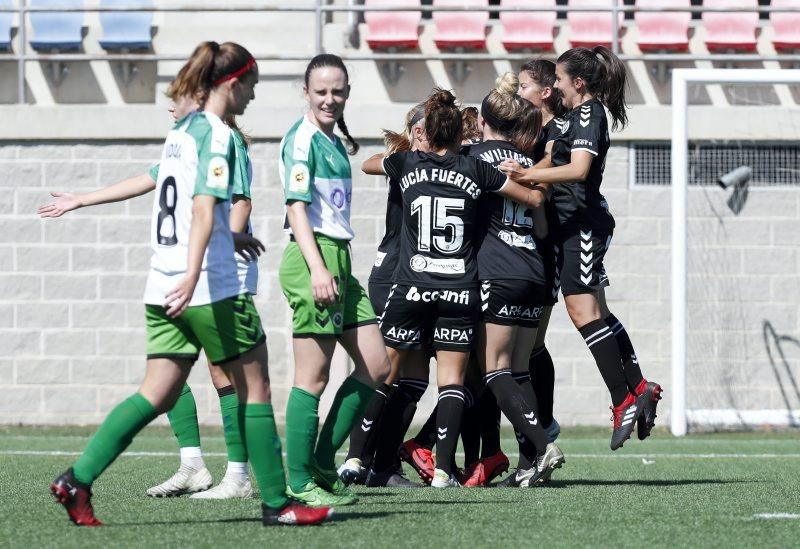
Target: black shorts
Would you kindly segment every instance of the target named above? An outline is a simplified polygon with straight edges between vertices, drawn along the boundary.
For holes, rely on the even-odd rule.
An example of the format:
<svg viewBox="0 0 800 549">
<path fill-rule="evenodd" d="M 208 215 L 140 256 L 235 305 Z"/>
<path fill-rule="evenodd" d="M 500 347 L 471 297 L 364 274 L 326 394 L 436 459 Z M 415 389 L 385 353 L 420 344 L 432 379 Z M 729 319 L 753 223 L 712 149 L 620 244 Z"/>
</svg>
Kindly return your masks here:
<svg viewBox="0 0 800 549">
<path fill-rule="evenodd" d="M 481 319 L 485 323 L 533 328 L 538 327 L 540 318 L 550 296 L 550 289 L 544 285 L 525 280 L 503 279 L 481 281 L 480 293 L 481 301 Z"/>
<path fill-rule="evenodd" d="M 558 301 L 558 295 L 561 288 L 561 272 L 563 268 L 563 256 L 561 243 L 554 241 L 549 241 L 543 245 L 548 247 L 547 253 L 541 253 L 545 262 L 546 276 L 548 287 L 547 295 L 543 303 L 546 306 L 554 306 Z"/>
<path fill-rule="evenodd" d="M 369 298 L 376 315 L 380 319 L 386 306 L 386 304 L 392 284 L 391 282 L 372 281 L 371 279 L 368 283 L 368 290 Z"/>
<path fill-rule="evenodd" d="M 379 322 L 385 343 L 389 347 L 400 349 L 426 349 L 428 343 L 436 350 L 457 351 L 468 352 L 473 347 L 479 315 L 479 293 L 477 288 L 450 289 L 440 288 L 429 288 L 397 284 L 391 287 L 385 310 Z"/>
<path fill-rule="evenodd" d="M 561 291 L 564 296 L 589 293 L 595 293 L 610 284 L 603 264 L 603 260 L 610 243 L 614 230 L 583 227 L 574 227 L 573 230 L 565 232 L 562 244 L 563 267 L 561 269 Z"/>
</svg>

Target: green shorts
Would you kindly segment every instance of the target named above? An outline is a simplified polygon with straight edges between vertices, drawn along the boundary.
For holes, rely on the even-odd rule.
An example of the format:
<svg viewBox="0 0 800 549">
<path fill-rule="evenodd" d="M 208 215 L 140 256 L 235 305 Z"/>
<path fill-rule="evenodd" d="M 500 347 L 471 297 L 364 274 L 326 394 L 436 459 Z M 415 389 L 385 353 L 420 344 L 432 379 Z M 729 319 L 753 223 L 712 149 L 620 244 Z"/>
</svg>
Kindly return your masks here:
<svg viewBox="0 0 800 549">
<path fill-rule="evenodd" d="M 346 241 L 332 239 L 315 233 L 316 242 L 326 266 L 337 282 L 339 293 L 338 303 L 327 306 L 323 306 L 316 303 L 313 296 L 309 269 L 299 247 L 294 241 L 290 241 L 286 247 L 280 264 L 279 275 L 281 287 L 293 312 L 293 337 L 336 337 L 346 330 L 369 324 L 378 323 L 367 293 L 355 277 L 351 274 L 352 268 L 348 245 Z"/>
<path fill-rule="evenodd" d="M 147 359 L 162 358 L 197 360 L 201 348 L 205 351 L 208 361 L 217 365 L 233 360 L 263 343 L 266 339 L 259 316 L 250 294 L 245 293 L 209 304 L 190 307 L 179 317 L 174 319 L 167 316 L 165 307 L 149 304 L 146 307 Z"/>
</svg>

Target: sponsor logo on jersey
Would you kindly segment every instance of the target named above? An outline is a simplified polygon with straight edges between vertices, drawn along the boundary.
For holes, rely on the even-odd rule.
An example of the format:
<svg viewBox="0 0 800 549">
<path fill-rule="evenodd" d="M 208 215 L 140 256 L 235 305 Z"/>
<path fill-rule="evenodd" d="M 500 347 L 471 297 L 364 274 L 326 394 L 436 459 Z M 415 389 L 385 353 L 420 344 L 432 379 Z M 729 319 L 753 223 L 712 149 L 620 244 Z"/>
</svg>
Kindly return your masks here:
<svg viewBox="0 0 800 549">
<path fill-rule="evenodd" d="M 351 203 L 352 193 L 346 193 L 344 189 L 340 187 L 336 187 L 331 190 L 330 195 L 330 202 L 335 206 L 341 210 L 345 205 L 345 203 Z"/>
<path fill-rule="evenodd" d="M 529 307 L 510 305 L 503 305 L 497 313 L 497 315 L 509 318 L 522 319 L 540 319 L 543 311 L 543 307 Z"/>
<path fill-rule="evenodd" d="M 464 330 L 453 328 L 436 328 L 434 332 L 434 339 L 438 341 L 452 343 L 471 343 L 473 338 L 473 329 Z"/>
<path fill-rule="evenodd" d="M 223 157 L 215 156 L 210 159 L 209 164 L 207 178 L 207 187 L 214 189 L 227 189 L 229 182 L 227 160 Z"/>
<path fill-rule="evenodd" d="M 510 246 L 528 249 L 528 250 L 532 251 L 536 249 L 536 246 L 533 237 L 530 235 L 519 235 L 511 231 L 501 230 L 498 234 L 498 238 L 505 243 Z"/>
<path fill-rule="evenodd" d="M 583 139 L 575 139 L 573 142 L 573 146 L 586 146 L 591 147 L 593 146 L 593 142 L 591 140 Z"/>
<path fill-rule="evenodd" d="M 392 326 L 386 331 L 385 336 L 390 339 L 405 342 L 413 342 L 421 340 L 421 334 L 419 330 L 402 328 Z"/>
<path fill-rule="evenodd" d="M 411 286 L 406 295 L 406 300 L 416 302 L 420 301 L 428 303 L 439 301 L 445 301 L 453 303 L 469 305 L 469 290 L 458 291 L 448 290 L 427 290 L 420 292 L 417 287 Z"/>
<path fill-rule="evenodd" d="M 290 171 L 289 182 L 289 191 L 293 193 L 302 194 L 307 194 L 309 189 L 310 174 L 307 165 L 300 163 L 295 163 Z"/>
<path fill-rule="evenodd" d="M 410 266 L 413 271 L 418 272 L 423 272 L 441 274 L 461 274 L 465 273 L 465 264 L 463 259 L 439 259 L 431 258 L 416 254 L 410 260 Z"/>
</svg>

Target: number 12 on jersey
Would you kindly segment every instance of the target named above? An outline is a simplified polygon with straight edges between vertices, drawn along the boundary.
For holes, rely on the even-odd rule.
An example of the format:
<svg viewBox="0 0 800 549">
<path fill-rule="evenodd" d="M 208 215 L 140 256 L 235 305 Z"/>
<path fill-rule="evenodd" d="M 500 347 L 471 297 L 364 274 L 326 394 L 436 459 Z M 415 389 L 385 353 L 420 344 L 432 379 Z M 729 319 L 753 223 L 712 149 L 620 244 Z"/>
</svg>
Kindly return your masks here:
<svg viewBox="0 0 800 549">
<path fill-rule="evenodd" d="M 450 254 L 457 253 L 462 247 L 464 235 L 464 221 L 457 215 L 452 215 L 464 210 L 465 199 L 459 198 L 432 197 L 423 195 L 415 199 L 411 204 L 411 214 L 418 217 L 417 245 L 419 251 L 431 251 L 431 245 L 438 251 L 444 254 Z M 445 234 L 431 235 L 434 230 Z"/>
</svg>

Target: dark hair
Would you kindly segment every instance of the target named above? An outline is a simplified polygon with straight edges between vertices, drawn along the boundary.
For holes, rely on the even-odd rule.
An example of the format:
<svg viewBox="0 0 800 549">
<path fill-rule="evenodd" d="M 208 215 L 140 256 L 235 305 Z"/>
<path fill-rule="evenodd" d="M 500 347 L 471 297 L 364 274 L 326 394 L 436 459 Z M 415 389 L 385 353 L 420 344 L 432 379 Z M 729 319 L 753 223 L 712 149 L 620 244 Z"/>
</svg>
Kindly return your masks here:
<svg viewBox="0 0 800 549">
<path fill-rule="evenodd" d="M 567 110 L 562 101 L 562 97 L 560 91 L 554 87 L 556 79 L 555 70 L 556 65 L 552 61 L 541 59 L 527 61 L 519 70 L 526 72 L 539 86 L 550 88 L 551 92 L 550 96 L 543 101 L 548 111 L 552 113 L 554 117 L 560 118 L 564 116 Z"/>
<path fill-rule="evenodd" d="M 344 73 L 346 81 L 349 86 L 349 76 L 345 65 L 340 57 L 335 54 L 320 54 L 312 58 L 305 69 L 304 80 L 305 86 L 308 87 L 311 73 L 314 69 L 326 67 L 338 68 Z M 337 126 L 348 142 L 348 154 L 355 155 L 358 151 L 360 146 L 350 134 L 343 116 L 336 121 Z"/>
<path fill-rule="evenodd" d="M 462 143 L 463 122 L 461 112 L 455 97 L 450 91 L 439 88 L 434 88 L 432 94 L 425 100 L 425 129 L 427 138 L 432 149 L 447 149 L 454 150 Z"/>
<path fill-rule="evenodd" d="M 503 136 L 523 153 L 530 156 L 533 152 L 536 138 L 541 128 L 542 118 L 541 111 L 516 93 L 518 88 L 518 79 L 515 73 L 507 72 L 496 79 L 495 88 L 483 99 L 481 111 L 484 121 L 493 131 Z"/>
<path fill-rule="evenodd" d="M 568 50 L 559 57 L 557 62 L 563 66 L 565 72 L 572 78 L 580 77 L 586 84 L 587 91 L 595 97 L 608 109 L 613 121 L 612 128 L 625 127 L 628 121 L 626 111 L 627 107 L 625 99 L 626 83 L 626 71 L 624 63 L 605 46 L 597 46 L 591 49 L 581 47 Z"/>
<path fill-rule="evenodd" d="M 482 136 L 482 132 L 478 124 L 478 118 L 479 112 L 477 108 L 472 106 L 468 106 L 463 108 L 461 112 L 462 116 L 462 141 L 469 140 L 480 139 Z"/>
</svg>

